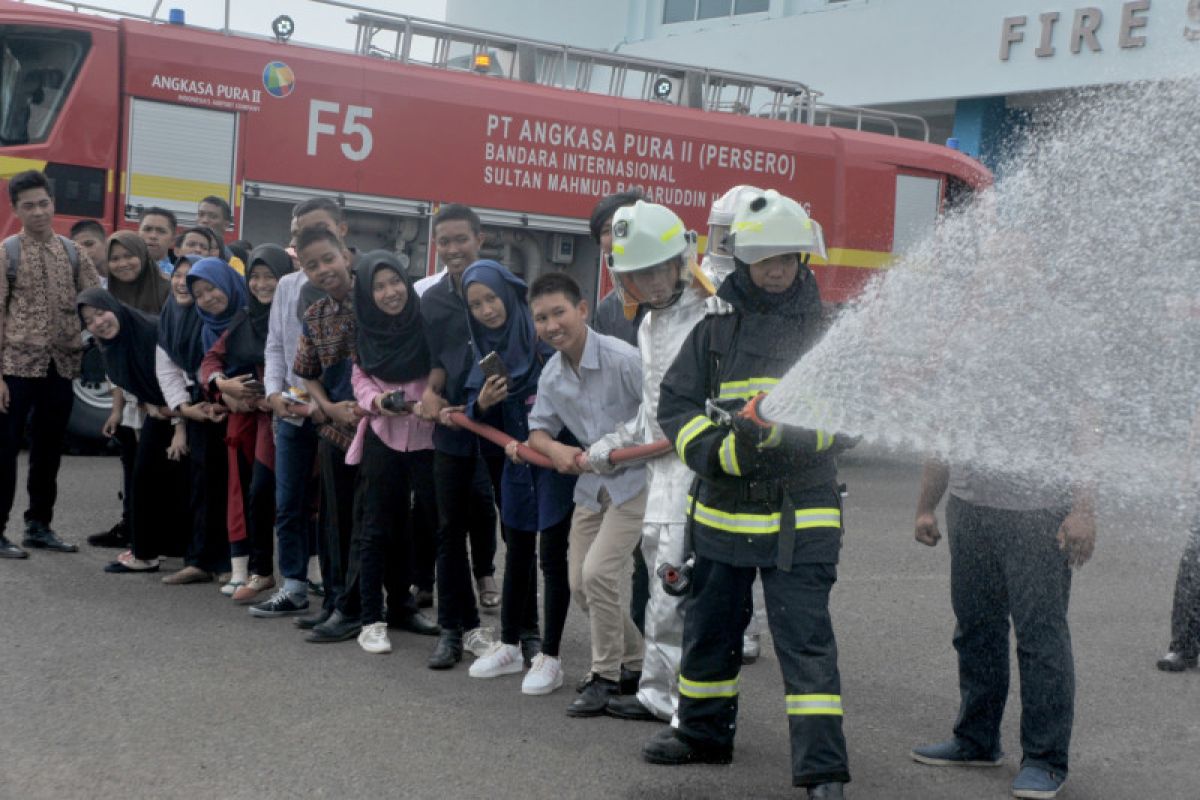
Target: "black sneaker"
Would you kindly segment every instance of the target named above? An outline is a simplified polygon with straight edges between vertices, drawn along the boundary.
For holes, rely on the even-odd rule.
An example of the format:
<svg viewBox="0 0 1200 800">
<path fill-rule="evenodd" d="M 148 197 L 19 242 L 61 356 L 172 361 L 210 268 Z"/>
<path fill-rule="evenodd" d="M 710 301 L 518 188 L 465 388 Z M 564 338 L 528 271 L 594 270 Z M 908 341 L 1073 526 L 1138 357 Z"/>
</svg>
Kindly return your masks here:
<svg viewBox="0 0 1200 800">
<path fill-rule="evenodd" d="M 97 547 L 112 548 L 128 548 L 131 542 L 131 536 L 128 526 L 123 522 L 119 522 L 107 531 L 89 535 L 86 540 L 89 545 Z"/>
<path fill-rule="evenodd" d="M 0 535 L 0 558 L 15 559 L 23 559 L 28 558 L 28 553 L 2 535 Z"/>
<path fill-rule="evenodd" d="M 22 546 L 28 548 L 41 549 L 58 552 L 69 553 L 78 552 L 78 547 L 73 544 L 65 543 L 47 524 L 33 520 L 27 520 Z"/>
<path fill-rule="evenodd" d="M 262 618 L 273 618 L 300 614 L 308 610 L 309 604 L 307 597 L 300 597 L 281 588 L 267 601 L 250 606 L 249 611 L 251 616 Z"/>
</svg>

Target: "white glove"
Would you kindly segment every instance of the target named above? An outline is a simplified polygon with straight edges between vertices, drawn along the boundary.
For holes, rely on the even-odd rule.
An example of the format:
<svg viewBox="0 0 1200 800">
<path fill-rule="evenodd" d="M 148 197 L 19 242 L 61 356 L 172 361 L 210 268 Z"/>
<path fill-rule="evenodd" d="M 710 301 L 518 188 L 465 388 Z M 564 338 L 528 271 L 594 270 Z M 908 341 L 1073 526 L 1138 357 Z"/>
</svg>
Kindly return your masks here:
<svg viewBox="0 0 1200 800">
<path fill-rule="evenodd" d="M 602 439 L 593 444 L 587 451 L 586 457 L 592 471 L 598 474 L 612 474 L 619 468 L 610 461 L 610 455 L 614 447 L 610 443 Z"/>
<path fill-rule="evenodd" d="M 715 295 L 705 298 L 705 312 L 707 316 L 722 316 L 734 313 L 734 307 L 723 299 Z"/>
</svg>

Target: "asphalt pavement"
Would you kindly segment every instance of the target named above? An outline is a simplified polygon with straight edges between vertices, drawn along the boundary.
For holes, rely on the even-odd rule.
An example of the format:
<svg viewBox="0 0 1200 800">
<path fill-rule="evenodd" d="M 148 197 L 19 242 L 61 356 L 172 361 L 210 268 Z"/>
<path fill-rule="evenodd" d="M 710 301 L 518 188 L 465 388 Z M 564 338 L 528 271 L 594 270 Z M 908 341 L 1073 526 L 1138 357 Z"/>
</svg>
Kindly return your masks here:
<svg viewBox="0 0 1200 800">
<path fill-rule="evenodd" d="M 544 698 L 522 696 L 519 675 L 490 680 L 471 679 L 464 664 L 444 674 L 424 668 L 433 640 L 392 631 L 393 654 L 368 656 L 355 643 L 312 645 L 286 620 L 258 620 L 220 595 L 215 584 L 165 587 L 156 575 L 107 575 L 100 570 L 115 552 L 83 546 L 78 555 L 34 553 L 29 560 L 0 562 L 0 800 L 84 798 L 363 798 L 767 798 L 804 797 L 790 785 L 787 731 L 778 666 L 771 652 L 744 670 L 736 754 L 732 766 L 668 768 L 644 764 L 639 749 L 658 724 L 567 718 L 563 713 L 588 659 L 586 621 L 572 608 L 562 650 L 569 687 Z M 945 545 L 929 551 L 912 540 L 913 507 L 919 475 L 916 466 L 858 455 L 842 468 L 849 487 L 846 542 L 833 599 L 853 779 L 846 797 L 937 800 L 1005 798 L 1020 759 L 1016 674 L 1004 727 L 1005 766 L 986 770 L 947 770 L 916 765 L 907 757 L 910 747 L 947 736 L 958 702 Z M 1078 686 L 1071 772 L 1063 800 L 1200 799 L 1200 671 L 1167 676 L 1153 666 L 1167 643 L 1171 590 L 1184 536 L 1181 509 L 1109 508 L 1103 514 L 1095 559 L 1075 576 L 1071 613 Z M 119 468 L 116 458 L 68 457 L 63 462 L 55 530 L 75 543 L 116 521 Z"/>
</svg>

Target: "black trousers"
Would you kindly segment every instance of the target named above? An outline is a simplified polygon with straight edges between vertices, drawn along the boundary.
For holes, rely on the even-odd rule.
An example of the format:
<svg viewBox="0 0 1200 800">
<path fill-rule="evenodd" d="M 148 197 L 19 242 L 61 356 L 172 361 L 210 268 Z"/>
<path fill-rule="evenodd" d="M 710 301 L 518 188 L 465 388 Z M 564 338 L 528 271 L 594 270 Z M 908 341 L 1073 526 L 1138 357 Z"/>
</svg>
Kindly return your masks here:
<svg viewBox="0 0 1200 800">
<path fill-rule="evenodd" d="M 487 502 L 482 502 L 479 493 L 480 456 L 459 456 L 436 450 L 434 458 L 434 473 L 438 511 L 437 570 L 438 622 L 445 632 L 465 631 L 479 626 L 480 622 L 467 554 L 468 532 L 490 515 L 490 528 L 495 531 L 496 517 L 489 490 Z"/>
<path fill-rule="evenodd" d="M 349 585 L 357 577 L 357 565 L 351 560 L 351 545 L 355 523 L 354 517 L 356 484 L 358 467 L 345 464 L 345 452 L 322 437 L 318 445 L 318 459 L 321 493 L 319 514 L 321 566 L 325 589 L 324 608 L 331 610 L 345 606 L 343 612 L 353 619 L 359 615 L 359 599 L 357 591 L 347 592 Z"/>
<path fill-rule="evenodd" d="M 567 553 L 571 514 L 539 533 L 504 527 L 506 550 L 501 612 L 501 640 L 506 644 L 518 644 L 522 639 L 538 636 L 537 593 L 537 572 L 539 559 L 544 579 L 544 636 L 541 649 L 546 655 L 557 657 L 570 601 L 569 571 Z"/>
<path fill-rule="evenodd" d="M 181 555 L 192 536 L 192 517 L 190 511 L 190 479 L 188 465 L 184 462 L 171 461 L 166 455 L 175 429 L 170 421 L 146 416 L 138 438 L 132 489 L 131 539 L 133 556 L 142 560 L 151 560 L 162 555 Z"/>
<path fill-rule="evenodd" d="M 227 453 L 233 452 L 237 461 L 238 479 L 241 487 L 242 513 L 246 528 L 246 538 L 229 544 L 230 556 L 248 556 L 248 570 L 251 575 L 271 576 L 274 572 L 275 473 L 271 467 L 253 458 L 247 458 L 243 451 L 227 449 Z"/>
<path fill-rule="evenodd" d="M 358 476 L 356 498 L 356 525 L 351 550 L 351 563 L 359 565 L 347 587 L 346 602 L 339 602 L 338 609 L 347 616 L 359 616 L 364 625 L 402 617 L 417 612 L 415 601 L 411 594 L 412 574 L 411 564 L 412 496 L 414 487 L 420 485 L 425 492 L 433 488 L 433 451 L 400 452 L 388 447 L 368 426 Z M 348 600 L 356 590 L 360 599 L 357 607 Z M 387 612 L 384 606 L 384 589 L 387 593 Z"/>
<path fill-rule="evenodd" d="M 691 590 L 683 605 L 684 622 L 678 715 L 680 736 L 695 744 L 712 747 L 732 747 L 735 735 L 743 632 L 753 613 L 749 595 L 756 573 L 761 572 L 768 620 L 784 681 L 792 754 L 793 785 L 799 786 L 849 781 L 847 752 L 842 727 L 842 711 L 836 643 L 828 606 L 830 591 L 836 580 L 836 564 L 800 563 L 787 572 L 772 568 L 737 567 L 696 556 Z"/>
<path fill-rule="evenodd" d="M 122 469 L 122 490 L 120 495 L 122 506 L 121 524 L 128 527 L 132 516 L 132 492 L 134 468 L 137 449 L 137 434 L 131 427 L 119 426 L 114 437 L 118 445 L 119 457 Z"/>
<path fill-rule="evenodd" d="M 438 521 L 436 491 L 433 478 L 433 450 L 428 450 L 422 458 L 426 461 L 425 472 L 421 480 L 414 480 L 412 488 L 413 498 L 409 541 L 411 546 L 411 582 L 421 591 L 432 592 L 435 585 Z"/>
<path fill-rule="evenodd" d="M 27 378 L 7 375 L 2 376 L 9 390 L 9 408 L 0 423 L 0 521 L 0 536 L 6 525 L 15 500 L 17 473 L 17 457 L 24 438 L 26 423 L 30 422 L 29 465 L 27 483 L 29 506 L 24 515 L 25 521 L 35 521 L 50 525 L 57 496 L 57 478 L 66 431 L 73 403 L 73 392 L 70 380 L 61 376 L 51 361 L 47 376 L 40 378 Z"/>
<path fill-rule="evenodd" d="M 189 452 L 191 532 L 184 555 L 185 564 L 215 573 L 226 571 L 230 568 L 230 554 L 227 529 L 228 463 L 225 442 L 225 423 L 200 422 L 186 420 Z"/>
<path fill-rule="evenodd" d="M 1193 522 L 1190 536 L 1182 556 L 1176 581 L 1171 621 L 1171 641 L 1170 650 L 1194 657 L 1200 653 L 1200 518 Z"/>
<path fill-rule="evenodd" d="M 472 488 L 473 496 L 469 520 L 469 534 L 471 571 L 476 581 L 495 574 L 495 557 L 497 549 L 497 516 L 494 510 L 501 505 L 500 482 L 503 470 L 504 455 L 492 453 L 488 455 L 481 455 L 476 458 L 476 471 Z"/>
<path fill-rule="evenodd" d="M 1022 763 L 1066 773 L 1073 720 L 1074 667 L 1067 615 L 1071 578 L 1066 556 L 1054 540 L 1066 510 L 1014 511 L 989 508 L 968 503 L 951 495 L 946 511 L 951 563 L 951 598 L 957 624 L 953 641 L 958 654 L 961 703 L 953 734 L 984 753 L 999 752 L 1001 722 L 1009 688 L 1009 619 L 1015 631 L 1020 678 Z"/>
</svg>

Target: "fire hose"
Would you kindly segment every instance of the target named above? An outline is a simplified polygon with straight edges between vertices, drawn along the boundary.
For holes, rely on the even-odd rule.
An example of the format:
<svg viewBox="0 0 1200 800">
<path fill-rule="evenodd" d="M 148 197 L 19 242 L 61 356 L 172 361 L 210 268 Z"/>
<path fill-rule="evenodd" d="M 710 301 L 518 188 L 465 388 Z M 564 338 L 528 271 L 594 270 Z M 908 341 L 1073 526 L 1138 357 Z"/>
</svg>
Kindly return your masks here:
<svg viewBox="0 0 1200 800">
<path fill-rule="evenodd" d="M 610 460 L 614 465 L 647 459 L 670 452 L 672 448 L 671 444 L 666 438 L 647 444 L 615 449 L 610 454 Z M 490 425 L 473 420 L 461 412 L 452 412 L 448 415 L 455 424 L 503 448 L 517 440 L 502 431 Z M 518 443 L 516 449 L 522 460 L 532 465 L 548 469 L 555 469 L 550 459 L 522 443 Z M 289 407 L 296 416 L 309 416 L 311 412 L 311 405 L 292 403 Z M 576 459 L 578 466 L 586 467 L 586 453 L 580 453 Z"/>
</svg>

